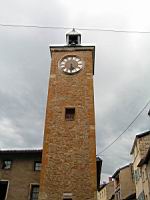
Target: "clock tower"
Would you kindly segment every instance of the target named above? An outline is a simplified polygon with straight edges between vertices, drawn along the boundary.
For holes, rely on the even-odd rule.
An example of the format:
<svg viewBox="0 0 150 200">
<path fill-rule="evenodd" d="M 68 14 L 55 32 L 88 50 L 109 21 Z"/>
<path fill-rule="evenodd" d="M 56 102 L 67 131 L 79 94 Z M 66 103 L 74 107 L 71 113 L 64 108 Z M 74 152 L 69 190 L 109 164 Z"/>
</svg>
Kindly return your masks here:
<svg viewBox="0 0 150 200">
<path fill-rule="evenodd" d="M 96 200 L 96 156 L 95 133 L 95 123 L 94 100 L 93 82 L 94 68 L 94 64 L 95 46 L 81 46 L 81 35 L 73 29 L 71 32 L 66 35 L 67 46 L 50 46 L 51 58 L 51 68 L 48 92 L 45 126 L 42 162 L 42 167 L 40 179 L 40 189 L 39 200 Z"/>
</svg>

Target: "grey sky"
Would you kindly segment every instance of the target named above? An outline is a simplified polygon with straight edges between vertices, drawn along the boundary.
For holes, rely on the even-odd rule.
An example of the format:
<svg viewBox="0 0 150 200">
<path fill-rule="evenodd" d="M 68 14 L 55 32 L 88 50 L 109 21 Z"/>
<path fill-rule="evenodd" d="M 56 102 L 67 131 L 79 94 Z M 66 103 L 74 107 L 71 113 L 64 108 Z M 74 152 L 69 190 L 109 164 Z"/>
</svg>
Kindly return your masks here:
<svg viewBox="0 0 150 200">
<path fill-rule="evenodd" d="M 20 28 L 0 27 L 0 139 L 0 148 L 37 148 L 42 146 L 43 131 L 49 72 L 50 61 L 49 44 L 64 44 L 66 30 L 58 30 L 26 28 Z M 95 87 L 96 133 L 97 131 L 97 152 L 101 151 L 123 131 L 134 118 L 150 98 L 150 66 L 150 34 L 116 33 L 110 32 L 82 31 L 78 30 L 82 33 L 82 42 L 95 44 L 96 48 L 95 73 L 94 79 Z M 1 2 L 0 13 L 0 23 L 11 24 L 39 25 L 44 26 L 84 27 L 108 29 L 129 30 L 150 31 L 150 15 L 149 10 L 150 2 L 145 0 L 127 0 L 123 1 L 117 0 L 96 0 L 92 1 L 88 0 L 56 0 L 45 0 L 44 2 L 40 0 L 25 1 L 13 0 L 15 1 L 7 0 Z M 131 158 L 129 154 L 135 135 L 150 128 L 150 119 L 147 115 L 148 107 L 129 130 L 109 149 L 100 156 L 103 158 L 103 179 L 112 174 L 119 167 L 130 162 Z"/>
</svg>

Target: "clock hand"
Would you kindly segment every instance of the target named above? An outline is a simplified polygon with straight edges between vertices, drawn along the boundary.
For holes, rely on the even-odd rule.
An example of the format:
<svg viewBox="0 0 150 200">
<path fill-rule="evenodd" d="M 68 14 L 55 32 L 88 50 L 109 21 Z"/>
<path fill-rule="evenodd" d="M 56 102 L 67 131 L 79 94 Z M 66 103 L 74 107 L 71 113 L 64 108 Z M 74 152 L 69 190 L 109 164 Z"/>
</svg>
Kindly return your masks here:
<svg viewBox="0 0 150 200">
<path fill-rule="evenodd" d="M 74 69 L 72 62 L 70 65 L 70 70 L 73 71 Z"/>
</svg>

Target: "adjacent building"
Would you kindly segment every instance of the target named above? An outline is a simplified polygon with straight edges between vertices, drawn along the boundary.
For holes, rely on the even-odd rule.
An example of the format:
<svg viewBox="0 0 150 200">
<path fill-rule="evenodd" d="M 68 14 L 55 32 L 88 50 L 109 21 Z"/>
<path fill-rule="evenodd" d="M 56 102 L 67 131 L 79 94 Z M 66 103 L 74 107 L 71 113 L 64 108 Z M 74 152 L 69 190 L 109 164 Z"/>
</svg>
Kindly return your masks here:
<svg viewBox="0 0 150 200">
<path fill-rule="evenodd" d="M 150 200 L 150 131 L 146 131 L 146 132 L 136 135 L 132 148 L 131 153 L 132 156 L 133 154 L 133 163 L 122 167 L 117 170 L 112 177 L 114 181 L 106 184 L 101 185 L 99 189 L 98 196 L 98 200 L 136 200 L 134 199 L 141 200 Z M 110 192 L 109 190 L 108 188 L 110 188 Z"/>
<path fill-rule="evenodd" d="M 99 189 L 98 193 L 98 197 L 97 200 L 110 200 L 114 192 L 114 180 L 113 182 L 111 178 L 109 178 L 109 182 L 105 184 L 102 184 Z"/>
<path fill-rule="evenodd" d="M 131 155 L 133 155 L 133 165 L 134 175 L 134 179 L 136 190 L 136 198 L 139 200 L 150 200 L 150 160 L 149 162 L 150 156 L 149 150 L 150 146 L 150 131 L 149 131 L 136 135 L 131 152 Z"/>
<path fill-rule="evenodd" d="M 137 199 L 134 197 L 136 196 L 135 191 L 135 187 L 133 177 L 132 164 L 130 164 L 125 166 L 121 168 L 120 168 L 116 171 L 112 177 L 114 180 L 114 195 L 112 195 L 113 199 L 118 200 L 133 200 Z"/>
<path fill-rule="evenodd" d="M 39 187 L 39 183 L 41 166 L 41 162 L 42 150 L 0 150 L 0 200 L 6 200 L 4 199 L 11 200 L 38 200 Z"/>
</svg>

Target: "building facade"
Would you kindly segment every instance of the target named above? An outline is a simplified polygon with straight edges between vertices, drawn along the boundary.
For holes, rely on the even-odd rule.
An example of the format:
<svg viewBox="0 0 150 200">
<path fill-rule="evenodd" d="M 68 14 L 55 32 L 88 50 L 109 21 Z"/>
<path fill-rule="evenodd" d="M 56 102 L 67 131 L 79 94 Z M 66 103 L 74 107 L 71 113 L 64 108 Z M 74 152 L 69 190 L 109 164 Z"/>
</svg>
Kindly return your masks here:
<svg viewBox="0 0 150 200">
<path fill-rule="evenodd" d="M 98 200 L 110 200 L 114 192 L 114 181 L 110 180 L 108 183 L 101 186 L 98 192 Z"/>
<path fill-rule="evenodd" d="M 39 187 L 39 183 L 41 166 L 41 162 L 42 150 L 0 150 L 0 200 L 38 200 Z"/>
<path fill-rule="evenodd" d="M 97 199 L 96 168 L 96 155 L 95 132 L 94 92 L 93 87 L 94 61 L 95 47 L 93 46 L 83 46 L 80 44 L 81 40 L 81 35 L 74 31 L 66 35 L 67 41 L 67 45 L 57 46 L 50 46 L 51 58 L 51 68 L 47 103 L 44 138 L 42 161 L 42 167 L 40 181 L 40 189 L 39 200 L 50 200 L 48 199 L 65 200 L 67 199 L 72 200 L 93 200 Z"/>
<path fill-rule="evenodd" d="M 150 131 L 149 131 L 136 135 L 133 146 L 131 151 L 131 155 L 133 155 L 133 164 L 134 176 L 134 180 L 136 188 L 136 196 L 138 200 L 149 200 L 150 198 L 150 194 L 149 185 L 150 179 L 149 172 L 150 174 L 149 167 L 149 163 L 148 159 L 150 144 Z"/>
<path fill-rule="evenodd" d="M 136 196 L 135 191 L 135 183 L 134 185 L 133 175 L 132 164 L 129 164 L 117 170 L 112 177 L 114 180 L 114 199 L 117 200 L 133 200 L 137 199 L 134 197 Z"/>
</svg>

